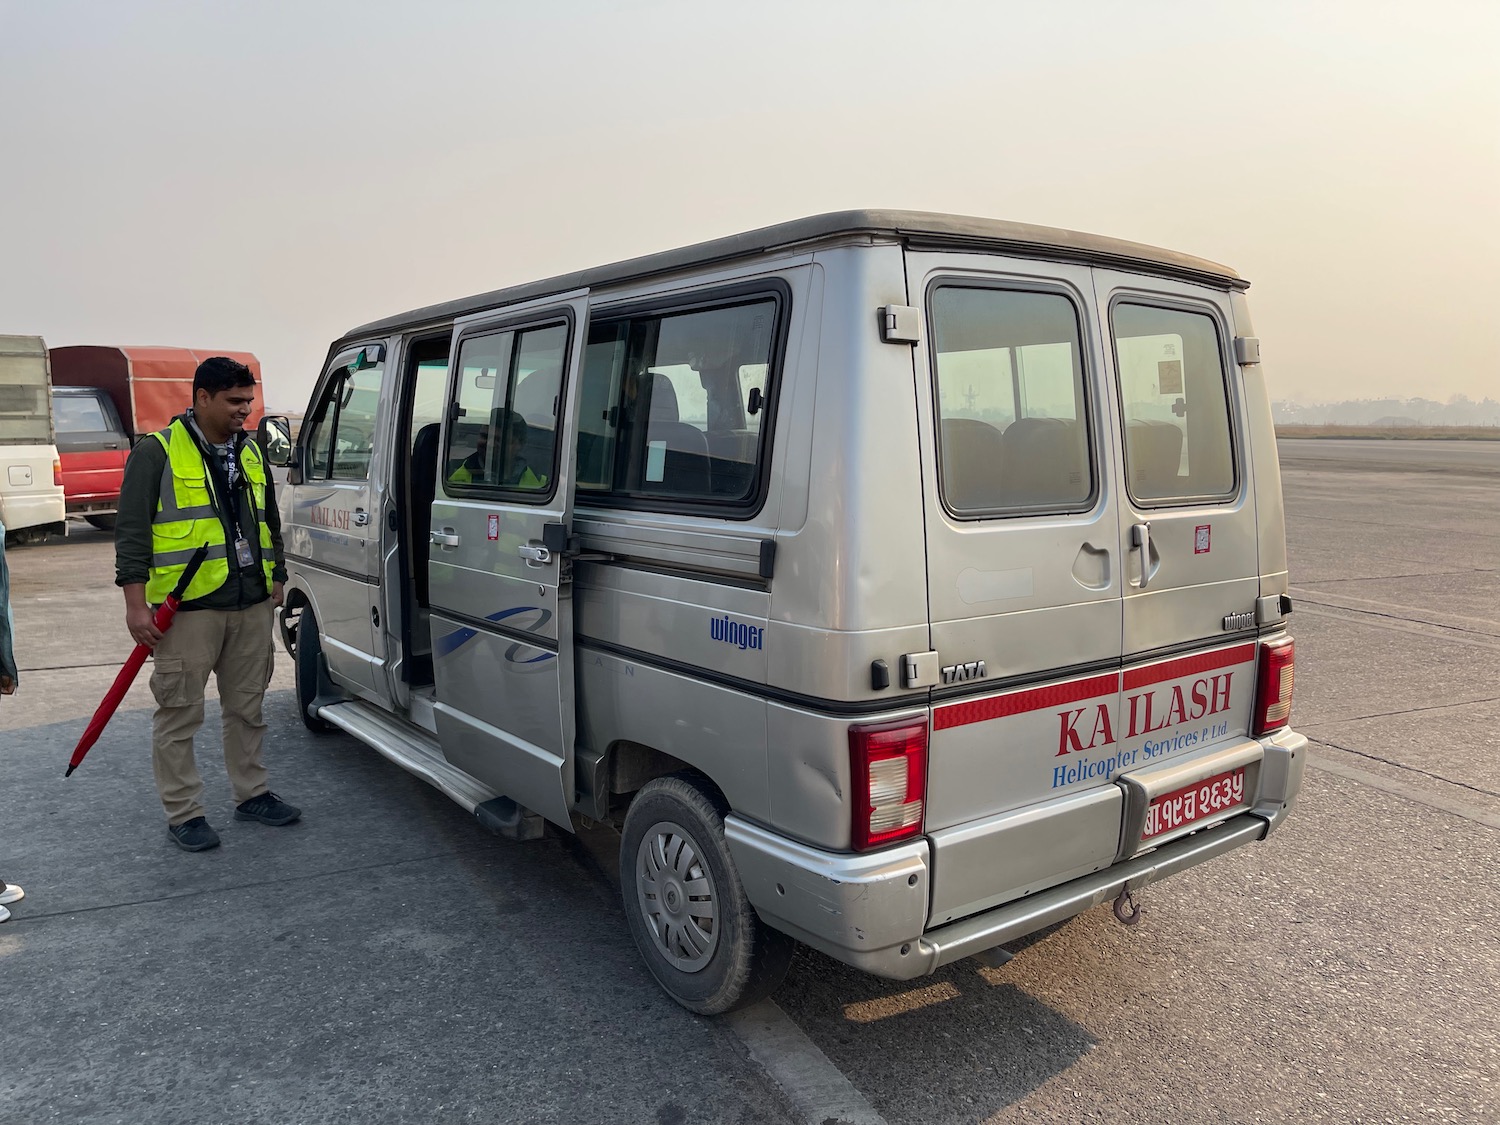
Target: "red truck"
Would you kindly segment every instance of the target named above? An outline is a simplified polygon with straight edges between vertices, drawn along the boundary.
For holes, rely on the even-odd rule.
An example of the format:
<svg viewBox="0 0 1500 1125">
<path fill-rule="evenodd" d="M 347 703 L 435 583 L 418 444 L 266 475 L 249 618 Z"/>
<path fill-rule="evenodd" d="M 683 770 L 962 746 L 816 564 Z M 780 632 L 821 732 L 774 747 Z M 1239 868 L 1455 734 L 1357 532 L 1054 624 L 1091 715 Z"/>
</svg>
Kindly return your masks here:
<svg viewBox="0 0 1500 1125">
<path fill-rule="evenodd" d="M 212 355 L 226 355 L 247 365 L 257 379 L 256 402 L 248 427 L 253 429 L 264 406 L 260 385 L 260 361 L 251 353 L 167 347 L 70 346 L 50 348 L 53 418 L 69 515 L 81 515 L 97 528 L 112 530 L 126 458 L 135 441 L 164 427 L 192 403 L 192 380 L 199 362 Z"/>
</svg>

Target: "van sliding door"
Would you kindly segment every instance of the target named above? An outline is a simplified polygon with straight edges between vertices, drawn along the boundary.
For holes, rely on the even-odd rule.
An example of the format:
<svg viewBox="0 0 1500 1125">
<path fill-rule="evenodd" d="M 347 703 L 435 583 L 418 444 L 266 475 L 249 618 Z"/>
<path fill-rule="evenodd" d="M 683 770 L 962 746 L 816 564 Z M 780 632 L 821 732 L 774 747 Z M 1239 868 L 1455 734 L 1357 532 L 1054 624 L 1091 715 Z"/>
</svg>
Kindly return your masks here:
<svg viewBox="0 0 1500 1125">
<path fill-rule="evenodd" d="M 545 300 L 525 310 L 510 309 L 457 322 L 452 346 L 448 393 L 428 551 L 437 726 L 445 757 L 470 775 L 557 824 L 569 828 L 574 793 L 573 758 L 575 728 L 571 565 L 558 547 L 571 528 L 575 468 L 574 397 L 585 332 L 586 293 Z"/>
</svg>

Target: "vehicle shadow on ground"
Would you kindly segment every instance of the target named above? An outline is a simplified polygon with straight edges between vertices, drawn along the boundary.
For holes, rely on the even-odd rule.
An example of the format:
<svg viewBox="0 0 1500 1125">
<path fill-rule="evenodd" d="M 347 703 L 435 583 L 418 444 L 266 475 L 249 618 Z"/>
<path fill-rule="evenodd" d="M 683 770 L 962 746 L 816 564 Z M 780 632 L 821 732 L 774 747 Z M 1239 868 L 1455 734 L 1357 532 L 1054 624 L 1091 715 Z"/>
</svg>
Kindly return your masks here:
<svg viewBox="0 0 1500 1125">
<path fill-rule="evenodd" d="M 9 1000 L 19 1009 L 47 1013 L 8 1054 L 0 1117 L 6 1120 L 345 1120 L 352 1104 L 371 1120 L 435 1120 L 459 1106 L 485 1107 L 482 1120 L 785 1122 L 785 1114 L 722 1028 L 685 1013 L 660 993 L 639 960 L 614 894 L 581 859 L 570 837 L 515 843 L 493 837 L 453 802 L 343 734 L 314 736 L 301 726 L 290 691 L 266 696 L 271 786 L 304 809 L 302 822 L 282 829 L 235 821 L 220 756 L 217 703 L 210 701 L 197 749 L 208 815 L 224 840 L 220 848 L 188 856 L 169 842 L 150 771 L 150 710 L 124 711 L 72 779 L 61 775 L 83 720 L 30 727 L 6 753 L 5 875 L 27 887 L 27 900 L 0 936 Z M 249 1031 L 248 1013 L 274 1012 L 275 1022 Z"/>
<path fill-rule="evenodd" d="M 972 959 L 944 967 L 931 976 L 903 982 L 875 978 L 809 949 L 800 950 L 786 981 L 773 998 L 801 1026 L 839 1068 L 857 1079 L 862 1092 L 890 1121 L 977 1122 L 1018 1101 L 1071 1066 L 1097 1042 L 1086 1029 L 1007 979 L 1009 966 L 994 968 Z M 930 1081 L 935 1073 L 949 1076 L 940 1090 Z M 1045 956 L 1044 943 L 1020 956 Z"/>
<path fill-rule="evenodd" d="M 113 530 L 99 529 L 80 519 L 69 518 L 66 536 L 53 532 L 33 538 L 8 535 L 5 549 L 21 551 L 46 547 L 58 548 L 74 544 L 83 545 L 113 541 Z"/>
</svg>

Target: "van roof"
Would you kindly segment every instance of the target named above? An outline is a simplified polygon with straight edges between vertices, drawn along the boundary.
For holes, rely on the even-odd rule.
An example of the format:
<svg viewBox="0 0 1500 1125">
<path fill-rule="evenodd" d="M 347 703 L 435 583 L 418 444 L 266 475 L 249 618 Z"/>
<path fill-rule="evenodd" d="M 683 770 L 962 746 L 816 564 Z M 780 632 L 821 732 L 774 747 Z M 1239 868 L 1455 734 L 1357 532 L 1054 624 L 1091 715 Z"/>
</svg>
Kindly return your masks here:
<svg viewBox="0 0 1500 1125">
<path fill-rule="evenodd" d="M 849 210 L 811 216 L 721 238 L 415 309 L 350 329 L 344 339 L 450 320 L 494 307 L 583 288 L 597 288 L 626 281 L 853 236 L 900 238 L 910 244 L 1023 253 L 1027 256 L 1112 266 L 1134 271 L 1182 278 L 1224 289 L 1249 287 L 1234 270 L 1209 260 L 1133 242 L 1066 230 L 984 218 L 899 210 Z"/>
</svg>

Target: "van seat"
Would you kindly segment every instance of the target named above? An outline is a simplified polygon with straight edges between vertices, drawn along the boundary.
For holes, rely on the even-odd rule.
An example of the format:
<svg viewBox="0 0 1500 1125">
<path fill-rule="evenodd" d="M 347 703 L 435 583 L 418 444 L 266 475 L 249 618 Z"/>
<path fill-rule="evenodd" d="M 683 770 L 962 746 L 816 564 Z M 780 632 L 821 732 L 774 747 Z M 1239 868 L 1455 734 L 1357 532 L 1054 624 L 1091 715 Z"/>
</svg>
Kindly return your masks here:
<svg viewBox="0 0 1500 1125">
<path fill-rule="evenodd" d="M 1002 475 L 1003 435 L 999 429 L 979 419 L 946 418 L 941 421 L 942 456 L 942 476 L 946 498 L 951 505 L 960 510 L 983 510 L 1003 507 L 1008 503 L 1006 483 Z"/>
<path fill-rule="evenodd" d="M 1082 429 L 1075 420 L 1041 417 L 1020 418 L 1005 430 L 1001 472 L 1006 504 L 1014 506 L 1065 506 L 1078 503 L 1087 498 L 1090 488 L 1087 451 L 1084 445 Z"/>
<path fill-rule="evenodd" d="M 417 604 L 424 608 L 429 607 L 429 546 L 433 503 L 435 499 L 438 464 L 440 424 L 430 423 L 419 429 L 413 444 L 411 467 L 412 540 L 410 564 L 412 568 Z"/>
<path fill-rule="evenodd" d="M 527 437 L 523 449 L 523 455 L 526 463 L 538 477 L 551 478 L 555 443 L 555 433 L 552 427 L 552 419 L 549 417 L 528 425 Z"/>
<path fill-rule="evenodd" d="M 555 408 L 558 394 L 556 373 L 537 371 L 522 378 L 516 386 L 511 407 L 517 413 L 532 427 L 539 426 L 549 430 L 554 428 L 556 413 Z"/>
<path fill-rule="evenodd" d="M 759 434 L 746 430 L 722 430 L 708 432 L 707 441 L 712 456 L 711 477 L 715 496 L 742 497 L 749 491 L 755 472 L 759 446 Z"/>
<path fill-rule="evenodd" d="M 665 447 L 662 480 L 648 481 L 643 464 L 641 486 L 645 491 L 695 496 L 712 495 L 708 444 L 705 434 L 695 426 L 681 421 L 675 389 L 667 375 L 655 372 L 652 383 L 647 432 L 648 450 L 652 443 L 661 442 Z"/>
<path fill-rule="evenodd" d="M 1158 498 L 1174 496 L 1178 491 L 1183 431 L 1171 422 L 1147 420 L 1131 420 L 1126 426 L 1128 475 L 1132 494 L 1142 498 Z"/>
</svg>

